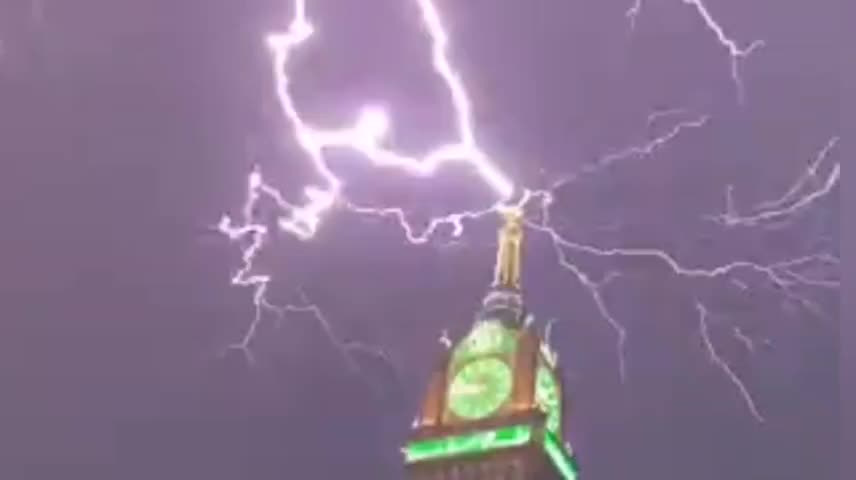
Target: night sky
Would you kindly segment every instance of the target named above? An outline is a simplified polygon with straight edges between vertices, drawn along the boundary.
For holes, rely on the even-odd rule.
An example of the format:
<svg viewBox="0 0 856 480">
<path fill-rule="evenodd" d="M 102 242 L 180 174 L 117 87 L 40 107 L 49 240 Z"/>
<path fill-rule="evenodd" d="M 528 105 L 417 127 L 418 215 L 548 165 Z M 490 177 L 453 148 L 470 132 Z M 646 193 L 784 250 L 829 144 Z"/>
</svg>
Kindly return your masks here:
<svg viewBox="0 0 856 480">
<path fill-rule="evenodd" d="M 0 4 L 0 400 L 0 480 L 264 480 L 403 479 L 400 450 L 441 346 L 437 339 L 445 328 L 456 338 L 466 331 L 491 277 L 496 219 L 472 221 L 458 240 L 443 232 L 426 245 L 410 246 L 396 223 L 337 210 L 328 216 L 311 243 L 277 234 L 258 265 L 275 276 L 271 299 L 284 304 L 304 294 L 324 311 L 330 330 L 308 314 L 264 323 L 250 346 L 254 362 L 228 346 L 241 340 L 253 316 L 251 291 L 229 285 L 241 251 L 212 228 L 224 213 L 239 213 L 250 168 L 260 164 L 270 181 L 294 198 L 314 177 L 296 148 L 275 99 L 265 33 L 288 25 L 289 0 L 3 0 Z M 841 205 L 838 187 L 786 221 L 730 229 L 705 217 L 724 212 L 726 185 L 732 185 L 737 211 L 781 197 L 833 137 L 842 136 L 820 171 L 825 176 L 852 141 L 842 134 L 842 1 L 708 0 L 711 14 L 742 47 L 761 39 L 765 44 L 739 63 L 746 91 L 742 102 L 730 74 L 729 55 L 695 9 L 677 0 L 644 0 L 634 26 L 624 14 L 632 0 L 438 0 L 453 42 L 453 57 L 472 95 L 479 141 L 520 184 L 538 188 L 597 164 L 599 158 L 665 134 L 679 122 L 708 114 L 705 126 L 686 130 L 652 154 L 632 157 L 568 183 L 555 193 L 553 223 L 566 238 L 602 248 L 658 248 L 691 267 L 710 268 L 736 260 L 769 263 L 819 252 L 840 258 Z M 540 326 L 556 318 L 552 333 L 573 407 L 565 427 L 579 457 L 585 480 L 630 479 L 830 480 L 839 478 L 839 290 L 800 286 L 792 291 L 815 307 L 807 308 L 759 274 L 746 273 L 702 282 L 671 274 L 659 261 L 569 253 L 568 258 L 598 279 L 612 270 L 623 273 L 602 290 L 611 312 L 628 331 L 626 380 L 619 379 L 615 333 L 572 273 L 559 267 L 549 237 L 529 232 L 524 270 L 525 297 Z M 306 116 L 325 126 L 348 122 L 366 99 L 387 104 L 396 123 L 391 142 L 398 149 L 421 152 L 453 135 L 450 103 L 430 65 L 429 46 L 413 2 L 398 0 L 309 0 L 318 37 L 294 65 L 295 93 Z M 364 204 L 407 206 L 416 224 L 435 215 L 489 205 L 491 193 L 463 167 L 450 168 L 430 181 L 366 167 L 355 158 L 341 158 L 335 171 L 349 179 L 349 195 Z M 711 363 L 699 333 L 698 300 L 710 310 L 709 333 L 719 352 L 746 384 L 766 422 L 758 422 L 724 372 Z M 838 278 L 836 265 L 805 271 L 816 278 Z M 649 114 L 672 109 L 684 111 L 649 122 Z M 739 340 L 735 328 L 754 341 L 752 350 Z"/>
</svg>

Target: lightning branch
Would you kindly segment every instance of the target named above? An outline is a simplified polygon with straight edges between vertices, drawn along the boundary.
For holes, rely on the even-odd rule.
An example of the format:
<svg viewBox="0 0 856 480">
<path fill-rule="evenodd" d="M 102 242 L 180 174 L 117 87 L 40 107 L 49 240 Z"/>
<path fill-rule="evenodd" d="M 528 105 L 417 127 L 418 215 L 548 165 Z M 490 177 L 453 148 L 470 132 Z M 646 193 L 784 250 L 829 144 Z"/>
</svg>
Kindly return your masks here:
<svg viewBox="0 0 856 480">
<path fill-rule="evenodd" d="M 524 227 L 551 240 L 559 266 L 588 292 L 603 321 L 616 333 L 616 367 L 622 381 L 627 375 L 625 349 L 629 333 L 611 311 L 603 293 L 622 272 L 612 271 L 598 278 L 573 259 L 582 257 L 600 260 L 645 258 L 662 265 L 667 272 L 688 282 L 724 282 L 747 290 L 761 279 L 775 286 L 785 298 L 819 315 L 823 312 L 804 290 L 811 288 L 839 289 L 840 283 L 833 274 L 841 260 L 830 252 L 816 251 L 765 263 L 739 259 L 713 267 L 700 267 L 676 258 L 665 250 L 646 248 L 604 248 L 571 240 L 551 222 L 560 206 L 555 203 L 555 193 L 586 176 L 601 173 L 623 161 L 647 161 L 688 130 L 705 128 L 710 117 L 702 113 L 676 122 L 687 115 L 687 109 L 671 109 L 652 113 L 647 123 L 671 121 L 671 126 L 663 135 L 607 155 L 575 172 L 565 173 L 547 189 L 533 190 L 517 184 L 493 163 L 494 156 L 479 146 L 470 101 L 461 73 L 455 69 L 449 57 L 450 39 L 443 25 L 441 12 L 431 0 L 412 0 L 424 28 L 434 73 L 443 82 L 454 110 L 455 137 L 423 153 L 396 152 L 385 145 L 385 135 L 394 123 L 391 113 L 375 105 L 367 104 L 354 113 L 353 123 L 321 127 L 302 115 L 291 92 L 290 60 L 298 49 L 312 41 L 316 28 L 307 14 L 307 0 L 292 0 L 292 17 L 287 29 L 265 37 L 271 53 L 277 100 L 292 129 L 289 135 L 322 181 L 304 188 L 295 201 L 267 181 L 258 167 L 249 173 L 246 183 L 246 200 L 238 216 L 223 216 L 217 229 L 241 246 L 241 263 L 231 280 L 234 285 L 250 288 L 255 312 L 242 338 L 234 346 L 252 358 L 251 347 L 261 322 L 270 317 L 280 319 L 288 315 L 310 315 L 317 319 L 330 339 L 353 367 L 352 352 L 369 350 L 388 360 L 381 349 L 338 338 L 328 318 L 304 294 L 300 303 L 278 307 L 267 299 L 272 276 L 258 272 L 259 254 L 270 244 L 272 227 L 309 242 L 335 208 L 355 215 L 380 217 L 400 227 L 410 244 L 425 244 L 442 228 L 457 238 L 465 233 L 465 223 L 511 210 L 522 214 Z M 404 208 L 358 205 L 346 197 L 347 179 L 337 176 L 329 166 L 327 155 L 333 149 L 349 151 L 381 172 L 393 170 L 428 180 L 448 164 L 464 164 L 478 175 L 484 187 L 495 194 L 496 202 L 479 210 L 458 212 L 433 219 L 419 229 L 410 224 Z M 840 181 L 840 164 L 832 163 L 837 137 L 832 138 L 783 196 L 763 202 L 741 214 L 735 206 L 731 188 L 726 189 L 726 213 L 707 217 L 723 227 L 756 227 L 802 214 L 834 191 Z M 708 328 L 713 309 L 697 298 L 691 299 L 696 307 L 698 329 L 704 352 L 735 388 L 753 418 L 763 422 L 763 416 L 748 387 L 716 349 Z M 743 48 L 727 36 L 701 0 L 681 0 L 693 8 L 729 55 L 732 79 L 742 100 L 743 86 L 738 63 L 764 42 L 756 41 Z M 276 225 L 271 226 L 255 218 L 256 207 L 261 200 L 271 201 L 277 208 Z M 732 337 L 754 352 L 756 340 L 735 326 Z M 644 6 L 639 0 L 626 13 L 634 25 Z M 451 344 L 445 333 L 440 343 Z M 830 275 L 817 276 L 818 269 Z"/>
</svg>

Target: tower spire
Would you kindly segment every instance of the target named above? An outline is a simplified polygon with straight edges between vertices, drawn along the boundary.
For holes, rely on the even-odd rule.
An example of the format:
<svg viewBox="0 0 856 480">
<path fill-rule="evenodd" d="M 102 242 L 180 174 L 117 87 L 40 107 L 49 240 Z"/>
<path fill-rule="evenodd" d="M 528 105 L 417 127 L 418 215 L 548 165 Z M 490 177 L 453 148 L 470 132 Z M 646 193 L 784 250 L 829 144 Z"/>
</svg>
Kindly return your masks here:
<svg viewBox="0 0 856 480">
<path fill-rule="evenodd" d="M 518 292 L 521 288 L 521 252 L 523 236 L 522 213 L 521 208 L 505 208 L 499 211 L 504 220 L 503 224 L 498 233 L 498 247 L 494 275 L 493 288 Z"/>
<path fill-rule="evenodd" d="M 521 292 L 521 268 L 524 219 L 521 207 L 503 206 L 499 211 L 504 221 L 498 232 L 498 246 L 492 286 L 485 295 L 470 332 L 446 351 L 431 377 L 427 393 L 404 451 L 408 480 L 436 479 L 441 480 L 467 479 L 480 480 L 513 478 L 520 480 L 578 480 L 578 469 L 573 451 L 562 440 L 565 396 L 555 359 L 545 354 L 537 333 L 527 320 Z"/>
</svg>

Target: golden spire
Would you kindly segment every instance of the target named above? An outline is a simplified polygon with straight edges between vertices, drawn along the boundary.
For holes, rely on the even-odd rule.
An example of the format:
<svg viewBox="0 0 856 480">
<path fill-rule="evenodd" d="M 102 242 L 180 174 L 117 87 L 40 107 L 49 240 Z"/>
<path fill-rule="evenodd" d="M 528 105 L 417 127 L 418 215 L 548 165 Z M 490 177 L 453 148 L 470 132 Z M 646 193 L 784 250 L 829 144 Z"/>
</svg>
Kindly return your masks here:
<svg viewBox="0 0 856 480">
<path fill-rule="evenodd" d="M 498 246 L 494 277 L 493 287 L 503 289 L 519 291 L 521 287 L 521 251 L 523 235 L 522 212 L 520 208 L 506 208 L 499 210 L 505 221 L 498 234 Z"/>
</svg>

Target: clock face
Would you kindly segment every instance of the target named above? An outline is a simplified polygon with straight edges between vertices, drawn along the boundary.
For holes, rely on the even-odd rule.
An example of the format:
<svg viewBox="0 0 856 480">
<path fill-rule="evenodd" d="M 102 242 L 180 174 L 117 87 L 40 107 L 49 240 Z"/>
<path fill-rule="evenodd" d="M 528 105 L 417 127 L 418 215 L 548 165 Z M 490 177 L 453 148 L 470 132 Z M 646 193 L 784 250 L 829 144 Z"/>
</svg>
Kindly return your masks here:
<svg viewBox="0 0 856 480">
<path fill-rule="evenodd" d="M 497 358 L 489 357 L 476 359 L 464 365 L 457 373 L 449 386 L 448 399 L 449 408 L 458 417 L 469 420 L 481 419 L 495 412 L 505 402 L 512 392 L 513 376 L 510 367 L 503 361 Z"/>
<path fill-rule="evenodd" d="M 535 398 L 537 405 L 547 414 L 546 425 L 547 429 L 558 435 L 561 424 L 561 403 L 559 386 L 552 371 L 542 364 L 537 368 Z"/>
</svg>

